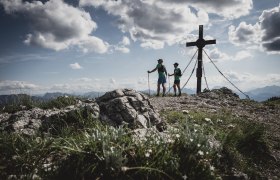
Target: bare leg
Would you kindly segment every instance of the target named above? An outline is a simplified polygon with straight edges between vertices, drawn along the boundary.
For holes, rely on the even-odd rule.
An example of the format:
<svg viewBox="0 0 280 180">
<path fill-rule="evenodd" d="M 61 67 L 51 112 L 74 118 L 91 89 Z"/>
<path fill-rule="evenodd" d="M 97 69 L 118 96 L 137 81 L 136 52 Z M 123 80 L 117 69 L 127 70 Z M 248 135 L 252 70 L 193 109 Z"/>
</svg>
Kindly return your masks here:
<svg viewBox="0 0 280 180">
<path fill-rule="evenodd" d="M 174 94 L 176 97 L 176 90 L 177 92 L 176 88 L 176 84 L 173 85 L 174 90 Z"/>
<path fill-rule="evenodd" d="M 181 96 L 181 93 L 180 84 L 177 84 L 178 89 L 179 93 L 178 95 Z"/>
<path fill-rule="evenodd" d="M 159 96 L 160 90 L 160 84 L 158 82 L 157 89 L 157 96 Z"/>
<path fill-rule="evenodd" d="M 165 96 L 166 88 L 165 89 L 165 84 L 163 82 L 162 86 L 163 90 L 163 96 Z"/>
</svg>

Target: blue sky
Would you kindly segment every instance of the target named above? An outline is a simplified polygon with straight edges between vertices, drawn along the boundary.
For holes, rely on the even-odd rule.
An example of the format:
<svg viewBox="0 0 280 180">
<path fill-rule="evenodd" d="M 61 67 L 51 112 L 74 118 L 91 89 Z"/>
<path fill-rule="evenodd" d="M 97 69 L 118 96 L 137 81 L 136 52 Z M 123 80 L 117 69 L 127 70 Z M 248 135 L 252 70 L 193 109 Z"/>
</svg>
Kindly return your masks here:
<svg viewBox="0 0 280 180">
<path fill-rule="evenodd" d="M 169 73 L 173 71 L 173 63 L 178 62 L 181 69 L 185 68 L 196 50 L 196 47 L 186 47 L 184 43 L 197 40 L 198 35 L 198 28 L 200 24 L 204 25 L 204 39 L 217 39 L 217 44 L 205 47 L 205 50 L 224 74 L 243 90 L 248 90 L 269 85 L 280 85 L 280 13 L 279 0 L 182 0 L 64 0 L 25 1 L 19 0 L 0 0 L 0 94 L 22 93 L 35 94 L 58 91 L 63 92 L 76 93 L 94 91 L 107 91 L 118 88 L 132 88 L 138 90 L 148 89 L 147 70 L 152 70 L 156 65 L 157 59 L 162 58 Z M 205 55 L 203 59 L 208 82 L 210 88 L 221 86 L 233 87 L 223 79 Z M 157 72 L 150 75 L 151 88 L 156 89 Z M 186 82 L 194 65 L 192 64 L 181 79 L 182 84 Z M 186 88 L 196 88 L 196 78 L 193 76 Z M 205 88 L 204 81 L 201 89 Z M 174 79 L 170 78 L 171 85 Z"/>
</svg>

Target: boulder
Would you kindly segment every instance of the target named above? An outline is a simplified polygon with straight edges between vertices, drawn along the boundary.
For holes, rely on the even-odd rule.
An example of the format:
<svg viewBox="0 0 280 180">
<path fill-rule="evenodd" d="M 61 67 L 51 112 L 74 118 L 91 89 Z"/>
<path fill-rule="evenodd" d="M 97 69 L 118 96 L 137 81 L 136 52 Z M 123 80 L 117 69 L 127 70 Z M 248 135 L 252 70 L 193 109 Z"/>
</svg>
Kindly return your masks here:
<svg viewBox="0 0 280 180">
<path fill-rule="evenodd" d="M 105 93 L 105 94 L 96 100 L 99 105 L 100 109 L 100 116 L 101 120 L 106 122 L 114 126 L 118 126 L 127 124 L 131 128 L 135 129 L 136 128 L 146 128 L 150 127 L 155 126 L 161 123 L 161 119 L 159 118 L 159 114 L 155 111 L 149 100 L 147 96 L 141 93 L 131 89 L 118 89 L 113 91 Z"/>
</svg>

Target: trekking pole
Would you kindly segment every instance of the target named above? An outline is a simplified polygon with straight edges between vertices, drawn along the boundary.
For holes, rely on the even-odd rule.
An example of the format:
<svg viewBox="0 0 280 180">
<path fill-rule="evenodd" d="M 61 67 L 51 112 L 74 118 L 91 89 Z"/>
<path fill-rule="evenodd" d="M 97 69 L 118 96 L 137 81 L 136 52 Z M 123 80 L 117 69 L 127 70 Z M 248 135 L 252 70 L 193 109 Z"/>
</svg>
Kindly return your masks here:
<svg viewBox="0 0 280 180">
<path fill-rule="evenodd" d="M 149 98 L 151 96 L 150 93 L 150 88 L 149 75 L 149 71 L 148 74 L 148 84 L 149 94 Z"/>
</svg>

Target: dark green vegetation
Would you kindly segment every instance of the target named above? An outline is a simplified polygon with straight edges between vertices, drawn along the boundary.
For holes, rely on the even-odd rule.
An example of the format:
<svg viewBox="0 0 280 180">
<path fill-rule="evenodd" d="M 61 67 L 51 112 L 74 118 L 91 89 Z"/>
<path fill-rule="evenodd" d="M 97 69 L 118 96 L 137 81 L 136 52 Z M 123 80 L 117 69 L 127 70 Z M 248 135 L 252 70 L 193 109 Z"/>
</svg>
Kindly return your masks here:
<svg viewBox="0 0 280 180">
<path fill-rule="evenodd" d="M 265 128 L 258 124 L 252 124 L 243 119 L 232 116 L 231 112 L 225 109 L 213 114 L 192 111 L 187 114 L 171 111 L 161 112 L 161 116 L 166 119 L 166 129 L 164 133 L 160 133 L 155 129 L 143 130 L 143 135 L 139 138 L 134 131 L 124 126 L 116 128 L 103 124 L 98 120 L 86 118 L 80 113 L 52 122 L 53 130 L 48 134 L 39 133 L 35 136 L 25 136 L 0 132 L 0 179 L 81 179 L 201 179 L 215 179 L 233 176 L 232 167 L 238 172 L 244 172 L 252 179 L 262 179 L 257 165 L 271 162 L 270 151 L 265 134 Z M 39 107 L 50 108 L 54 107 L 60 108 L 74 103 L 76 99 L 61 98 Z"/>
</svg>

